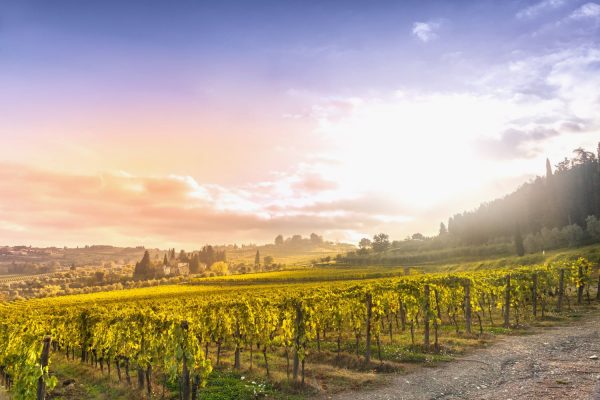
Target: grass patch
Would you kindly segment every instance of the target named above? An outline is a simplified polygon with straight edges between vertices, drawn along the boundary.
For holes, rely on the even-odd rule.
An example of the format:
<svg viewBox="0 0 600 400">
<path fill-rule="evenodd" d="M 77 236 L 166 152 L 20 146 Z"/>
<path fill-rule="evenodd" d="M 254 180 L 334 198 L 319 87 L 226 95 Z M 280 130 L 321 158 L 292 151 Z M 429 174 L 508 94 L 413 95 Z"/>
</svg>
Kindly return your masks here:
<svg viewBox="0 0 600 400">
<path fill-rule="evenodd" d="M 260 398 L 273 399 L 287 399 L 292 400 L 305 398 L 299 394 L 282 393 L 280 389 L 275 387 L 269 382 L 253 377 L 249 377 L 239 373 L 219 371 L 215 371 L 210 377 L 205 388 L 201 390 L 199 398 L 202 400 L 228 400 L 232 399 L 249 400 Z"/>
</svg>

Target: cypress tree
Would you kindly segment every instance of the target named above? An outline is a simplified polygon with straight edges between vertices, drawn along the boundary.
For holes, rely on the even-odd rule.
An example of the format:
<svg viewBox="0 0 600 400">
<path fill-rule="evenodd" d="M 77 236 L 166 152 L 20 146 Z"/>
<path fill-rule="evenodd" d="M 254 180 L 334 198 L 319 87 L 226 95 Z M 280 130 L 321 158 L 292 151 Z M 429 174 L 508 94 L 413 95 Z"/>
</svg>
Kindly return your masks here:
<svg viewBox="0 0 600 400">
<path fill-rule="evenodd" d="M 214 249 L 211 245 L 207 245 L 209 246 L 206 246 L 206 260 L 205 260 L 208 267 L 209 267 L 217 261 Z"/>
<path fill-rule="evenodd" d="M 187 255 L 185 251 L 182 249 L 179 254 L 178 259 L 179 261 L 184 262 L 188 262 L 189 260 Z"/>
<path fill-rule="evenodd" d="M 147 279 L 153 275 L 152 266 L 149 253 L 146 249 L 143 257 L 141 261 L 137 263 L 134 272 L 134 279 Z"/>
<path fill-rule="evenodd" d="M 200 272 L 200 263 L 198 254 L 193 254 L 193 255 L 191 259 L 189 267 L 190 271 L 190 273 L 195 274 Z"/>
<path fill-rule="evenodd" d="M 518 256 L 522 256 L 526 253 L 525 252 L 523 241 L 519 225 L 517 224 L 516 228 L 515 229 L 515 239 L 514 237 L 516 252 Z"/>
<path fill-rule="evenodd" d="M 444 223 L 442 222 L 440 223 L 439 236 L 447 235 L 448 231 Z"/>
<path fill-rule="evenodd" d="M 255 260 L 254 264 L 256 268 L 260 267 L 260 253 L 258 249 L 255 256 Z"/>
</svg>

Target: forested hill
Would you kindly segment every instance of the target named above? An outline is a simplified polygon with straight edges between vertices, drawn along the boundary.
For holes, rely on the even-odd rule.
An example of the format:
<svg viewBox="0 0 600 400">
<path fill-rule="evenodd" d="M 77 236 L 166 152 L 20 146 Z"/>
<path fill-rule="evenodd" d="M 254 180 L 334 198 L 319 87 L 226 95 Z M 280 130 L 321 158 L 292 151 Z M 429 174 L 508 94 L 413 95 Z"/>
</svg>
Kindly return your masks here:
<svg viewBox="0 0 600 400">
<path fill-rule="evenodd" d="M 485 258 L 525 254 L 566 247 L 571 247 L 600 242 L 600 143 L 596 154 L 580 148 L 575 150 L 573 159 L 565 158 L 553 167 L 549 159 L 546 164 L 546 175 L 524 184 L 512 193 L 502 198 L 483 204 L 475 210 L 457 214 L 449 219 L 448 226 L 441 224 L 439 235 L 430 238 L 416 233 L 404 240 L 390 242 L 388 235 L 383 233 L 375 236 L 372 240 L 364 238 L 360 241 L 358 251 L 338 257 L 338 262 L 349 264 L 383 264 L 396 265 Z"/>
<path fill-rule="evenodd" d="M 547 161 L 545 177 L 537 177 L 534 181 L 524 184 L 516 191 L 502 198 L 481 205 L 477 210 L 454 215 L 448 222 L 448 233 L 457 238 L 464 244 L 480 244 L 488 242 L 494 238 L 538 233 L 544 228 L 550 229 L 575 224 L 585 229 L 588 216 L 600 216 L 600 144 L 598 145 L 598 155 L 580 148 L 574 151 L 575 157 L 571 159 L 566 158 L 552 168 L 551 163 Z"/>
</svg>

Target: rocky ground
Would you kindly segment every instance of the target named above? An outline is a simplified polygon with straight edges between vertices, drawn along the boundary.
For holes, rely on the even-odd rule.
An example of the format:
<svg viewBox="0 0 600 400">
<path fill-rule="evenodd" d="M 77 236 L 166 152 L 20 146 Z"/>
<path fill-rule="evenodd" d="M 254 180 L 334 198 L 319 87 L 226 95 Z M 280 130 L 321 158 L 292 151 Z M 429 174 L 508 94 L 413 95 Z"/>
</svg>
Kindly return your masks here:
<svg viewBox="0 0 600 400">
<path fill-rule="evenodd" d="M 584 316 L 581 320 L 563 326 L 540 329 L 531 334 L 505 337 L 482 349 L 476 350 L 452 362 L 433 368 L 419 368 L 408 374 L 393 377 L 389 385 L 371 391 L 342 393 L 326 397 L 333 399 L 371 400 L 478 399 L 484 400 L 551 399 L 568 399 L 573 400 L 600 399 L 600 315 L 597 311 Z"/>
</svg>

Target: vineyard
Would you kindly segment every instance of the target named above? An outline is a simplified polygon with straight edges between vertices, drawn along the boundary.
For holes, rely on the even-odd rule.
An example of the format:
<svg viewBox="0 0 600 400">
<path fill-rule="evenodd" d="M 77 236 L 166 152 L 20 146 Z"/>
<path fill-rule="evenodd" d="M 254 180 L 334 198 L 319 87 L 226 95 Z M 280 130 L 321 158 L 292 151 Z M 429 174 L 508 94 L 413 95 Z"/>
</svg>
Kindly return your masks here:
<svg viewBox="0 0 600 400">
<path fill-rule="evenodd" d="M 370 369 L 390 358 L 390 348 L 409 350 L 395 353 L 395 357 L 410 357 L 410 352 L 436 355 L 444 352 L 443 335 L 477 336 L 492 328 L 507 329 L 587 303 L 600 296 L 600 279 L 596 282 L 596 270 L 588 260 L 581 258 L 576 261 L 498 270 L 389 277 L 360 281 L 328 282 L 285 285 L 257 285 L 237 286 L 232 290 L 225 287 L 171 286 L 138 292 L 134 290 L 5 303 L 0 306 L 0 376 L 12 399 L 45 399 L 58 383 L 52 368 L 54 357 L 64 357 L 71 363 L 83 363 L 136 388 L 148 398 L 176 398 L 187 400 L 201 398 L 204 385 L 214 369 L 253 370 L 260 372 L 266 380 L 283 378 L 292 387 L 304 387 L 312 354 L 328 353 L 334 361 L 353 359 L 364 368 Z"/>
<path fill-rule="evenodd" d="M 372 279 L 405 275 L 418 270 L 401 267 L 341 267 L 328 265 L 325 267 L 308 267 L 266 272 L 261 272 L 249 274 L 220 276 L 193 279 L 191 283 L 208 284 L 213 284 L 217 283 L 228 284 L 245 284 L 305 282 Z"/>
</svg>

